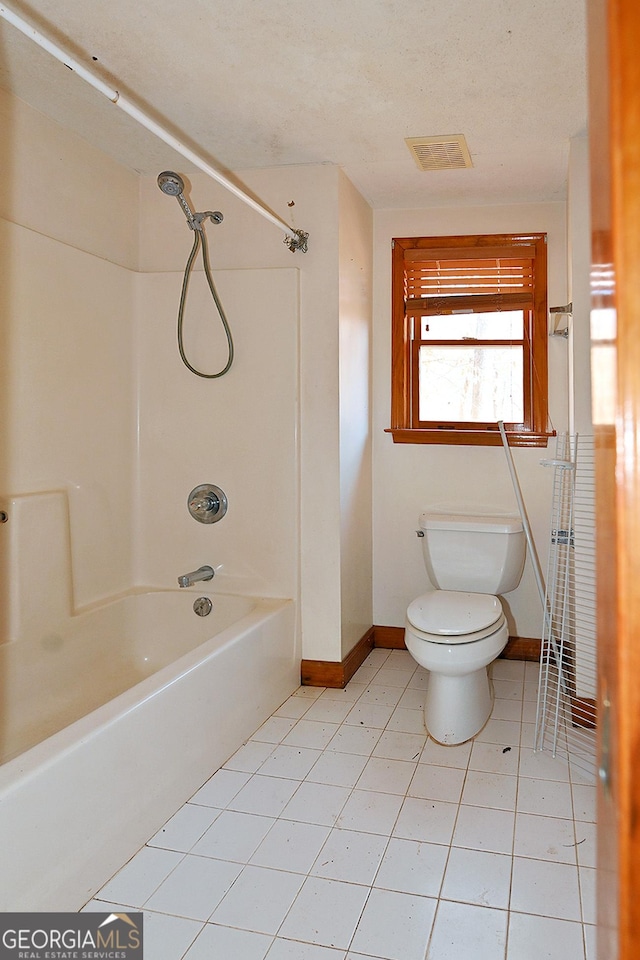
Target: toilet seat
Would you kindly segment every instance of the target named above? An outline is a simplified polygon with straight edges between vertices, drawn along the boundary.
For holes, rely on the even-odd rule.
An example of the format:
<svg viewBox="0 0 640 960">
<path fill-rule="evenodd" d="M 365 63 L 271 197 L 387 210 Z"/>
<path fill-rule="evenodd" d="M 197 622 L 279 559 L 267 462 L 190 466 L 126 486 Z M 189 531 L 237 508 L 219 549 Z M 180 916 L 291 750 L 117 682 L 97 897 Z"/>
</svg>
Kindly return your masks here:
<svg viewBox="0 0 640 960">
<path fill-rule="evenodd" d="M 491 595 L 450 591 L 434 591 L 422 595 L 412 601 L 407 610 L 407 622 L 414 633 L 426 641 L 444 644 L 469 643 L 491 635 L 501 628 L 504 618 L 503 608 L 498 598 Z"/>
</svg>

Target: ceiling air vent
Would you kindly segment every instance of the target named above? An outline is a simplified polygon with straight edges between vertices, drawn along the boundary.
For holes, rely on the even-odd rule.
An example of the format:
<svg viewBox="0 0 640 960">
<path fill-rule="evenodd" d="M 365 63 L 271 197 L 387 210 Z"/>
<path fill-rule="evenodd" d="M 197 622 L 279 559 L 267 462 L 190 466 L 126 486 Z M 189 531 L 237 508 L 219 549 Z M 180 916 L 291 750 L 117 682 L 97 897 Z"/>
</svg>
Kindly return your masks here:
<svg viewBox="0 0 640 960">
<path fill-rule="evenodd" d="M 469 168 L 473 166 L 464 135 L 454 135 L 450 136 L 410 138 L 405 140 L 420 170 L 428 171 Z"/>
</svg>

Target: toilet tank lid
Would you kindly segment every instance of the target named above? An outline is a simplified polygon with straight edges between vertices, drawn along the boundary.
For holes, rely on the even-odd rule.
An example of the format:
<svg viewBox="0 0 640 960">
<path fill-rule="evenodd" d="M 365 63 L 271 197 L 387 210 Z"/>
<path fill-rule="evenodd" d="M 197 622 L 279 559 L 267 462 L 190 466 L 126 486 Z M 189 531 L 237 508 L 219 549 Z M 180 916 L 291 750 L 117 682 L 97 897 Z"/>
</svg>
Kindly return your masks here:
<svg viewBox="0 0 640 960">
<path fill-rule="evenodd" d="M 501 618 L 503 611 L 499 599 L 492 595 L 447 591 L 434 591 L 419 596 L 408 607 L 407 618 L 411 624 L 424 632 L 445 637 L 453 637 L 479 631 L 491 626 Z"/>
<path fill-rule="evenodd" d="M 493 516 L 450 514 L 442 514 L 425 512 L 420 515 L 419 522 L 421 530 L 458 530 L 462 529 L 473 532 L 500 533 L 512 534 L 522 532 L 523 528 L 521 519 L 513 516 Z"/>
</svg>

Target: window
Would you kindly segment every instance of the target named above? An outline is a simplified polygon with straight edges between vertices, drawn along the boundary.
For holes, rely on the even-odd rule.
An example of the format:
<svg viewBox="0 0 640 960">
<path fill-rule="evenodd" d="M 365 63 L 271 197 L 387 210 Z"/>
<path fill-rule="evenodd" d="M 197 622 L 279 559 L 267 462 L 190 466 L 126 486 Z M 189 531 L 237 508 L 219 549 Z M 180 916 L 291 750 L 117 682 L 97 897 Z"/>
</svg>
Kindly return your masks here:
<svg viewBox="0 0 640 960">
<path fill-rule="evenodd" d="M 527 234 L 401 239 L 393 240 L 392 291 L 392 406 L 391 431 L 395 442 L 432 443 L 500 444 L 497 421 L 504 421 L 511 445 L 546 446 L 548 435 L 547 384 L 547 343 L 546 234 Z"/>
</svg>

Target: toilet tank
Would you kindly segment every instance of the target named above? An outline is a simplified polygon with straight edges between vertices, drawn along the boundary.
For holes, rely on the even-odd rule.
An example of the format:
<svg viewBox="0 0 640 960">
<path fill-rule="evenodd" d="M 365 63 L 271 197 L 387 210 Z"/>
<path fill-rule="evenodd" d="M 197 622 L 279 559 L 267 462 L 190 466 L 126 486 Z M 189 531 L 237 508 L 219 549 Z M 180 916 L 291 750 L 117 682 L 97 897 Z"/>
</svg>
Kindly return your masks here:
<svg viewBox="0 0 640 960">
<path fill-rule="evenodd" d="M 424 535 L 422 540 L 423 556 L 430 580 L 436 589 L 500 595 L 515 589 L 520 581 L 525 563 L 526 541 L 521 519 L 511 516 L 473 516 L 426 512 L 420 515 L 419 525 Z"/>
</svg>

